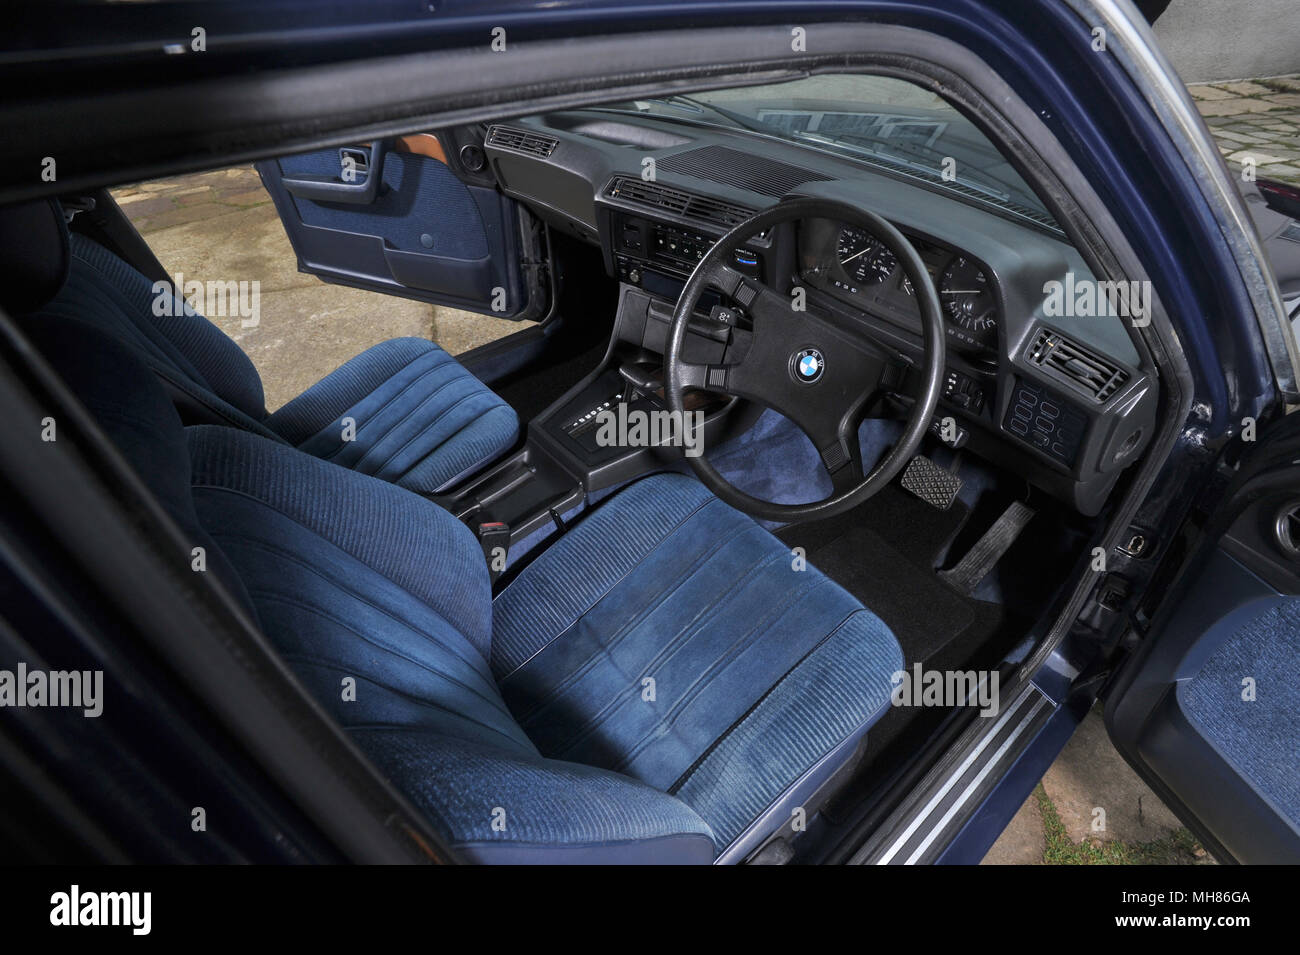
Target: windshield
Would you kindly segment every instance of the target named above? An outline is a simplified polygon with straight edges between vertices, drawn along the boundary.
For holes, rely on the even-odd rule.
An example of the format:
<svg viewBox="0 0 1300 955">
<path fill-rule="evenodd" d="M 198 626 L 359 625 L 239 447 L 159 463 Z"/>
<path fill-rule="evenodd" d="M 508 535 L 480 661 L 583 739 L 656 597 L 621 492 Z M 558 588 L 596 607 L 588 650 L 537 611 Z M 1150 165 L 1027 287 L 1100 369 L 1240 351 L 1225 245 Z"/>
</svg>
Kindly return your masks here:
<svg viewBox="0 0 1300 955">
<path fill-rule="evenodd" d="M 1041 201 L 981 131 L 941 97 L 910 82 L 893 78 L 852 73 L 808 77 L 780 83 L 610 104 L 609 108 L 676 120 L 687 120 L 742 128 L 832 152 L 966 198 L 996 206 L 1003 211 L 1060 230 Z"/>
</svg>

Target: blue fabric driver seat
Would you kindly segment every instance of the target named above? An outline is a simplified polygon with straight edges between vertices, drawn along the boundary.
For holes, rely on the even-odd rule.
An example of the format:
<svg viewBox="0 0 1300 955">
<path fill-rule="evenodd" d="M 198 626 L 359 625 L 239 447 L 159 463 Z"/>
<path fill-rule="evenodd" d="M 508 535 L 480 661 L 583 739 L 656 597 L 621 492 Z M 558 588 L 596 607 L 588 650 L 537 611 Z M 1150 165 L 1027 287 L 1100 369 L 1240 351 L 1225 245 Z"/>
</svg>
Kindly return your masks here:
<svg viewBox="0 0 1300 955">
<path fill-rule="evenodd" d="M 515 718 L 543 755 L 620 772 L 679 798 L 709 823 L 719 854 L 726 862 L 743 859 L 854 754 L 867 729 L 888 707 L 892 675 L 903 668 L 902 652 L 888 627 L 839 585 L 801 559 L 754 520 L 723 503 L 694 478 L 674 473 L 650 476 L 620 491 L 536 559 L 494 600 L 491 657 L 492 672 Z"/>
<path fill-rule="evenodd" d="M 432 341 L 415 338 L 392 339 L 366 349 L 270 415 L 265 411 L 262 383 L 251 361 L 233 340 L 182 301 L 174 298 L 159 309 L 154 283 L 108 249 L 77 233 L 69 236 L 57 203 L 49 203 L 55 214 L 40 220 L 40 230 L 23 221 L 22 235 L 7 226 L 17 218 L 11 209 L 0 215 L 0 252 L 18 242 L 34 242 L 47 249 L 50 258 L 61 255 L 66 279 L 53 297 L 35 314 L 86 321 L 115 337 L 146 362 L 162 381 L 186 420 L 225 424 L 292 445 L 316 456 L 426 494 L 442 491 L 475 472 L 515 444 L 520 424 L 512 408 Z"/>
<path fill-rule="evenodd" d="M 185 427 L 148 367 L 117 341 L 80 322 L 55 319 L 26 324 L 28 332 L 185 532 L 211 550 L 210 563 L 228 582 L 305 687 L 459 852 L 477 862 L 730 862 L 747 857 L 848 760 L 889 701 L 892 675 L 904 665 L 898 645 L 884 623 L 816 569 L 802 566 L 778 540 L 682 474 L 650 475 L 609 498 L 523 570 L 494 601 L 477 537 L 443 508 L 401 487 L 346 469 L 249 431 L 214 425 Z M 190 565 L 189 541 L 175 556 Z"/>
</svg>

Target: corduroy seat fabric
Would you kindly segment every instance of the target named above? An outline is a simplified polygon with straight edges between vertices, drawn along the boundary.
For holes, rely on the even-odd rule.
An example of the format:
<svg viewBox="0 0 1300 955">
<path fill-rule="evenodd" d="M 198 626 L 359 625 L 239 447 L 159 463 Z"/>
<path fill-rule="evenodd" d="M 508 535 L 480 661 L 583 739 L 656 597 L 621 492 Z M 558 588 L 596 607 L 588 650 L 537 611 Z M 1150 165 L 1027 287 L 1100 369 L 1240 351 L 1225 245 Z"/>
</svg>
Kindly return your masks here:
<svg viewBox="0 0 1300 955">
<path fill-rule="evenodd" d="M 441 507 L 409 491 L 245 430 L 215 425 L 184 426 L 158 380 L 130 349 L 83 322 L 49 318 L 26 324 L 34 340 L 188 536 L 209 550 L 209 565 L 250 612 L 306 688 L 466 859 L 481 862 L 732 862 L 746 858 L 845 765 L 888 703 L 894 674 L 904 665 L 898 644 L 881 620 L 813 567 L 805 567 L 774 537 L 682 474 L 651 475 L 611 496 L 540 555 L 493 601 L 487 568 L 474 533 Z M 176 559 L 190 562 L 189 542 Z"/>
<path fill-rule="evenodd" d="M 414 338 L 391 339 L 365 350 L 269 416 L 265 411 L 262 383 L 251 361 L 233 340 L 182 301 L 173 300 L 160 309 L 153 283 L 112 252 L 85 237 L 73 233 L 68 244 L 70 261 L 67 278 L 57 295 L 38 312 L 37 316 L 72 318 L 92 324 L 120 340 L 145 361 L 166 386 L 187 419 L 222 423 L 293 445 L 313 455 L 420 492 L 440 492 L 478 470 L 512 446 L 519 436 L 519 422 L 512 408 L 432 341 Z"/>
<path fill-rule="evenodd" d="M 618 771 L 683 800 L 711 825 L 719 853 L 753 849 L 768 832 L 851 755 L 868 728 L 889 705 L 892 675 L 903 668 L 901 650 L 887 626 L 839 585 L 793 556 L 789 548 L 749 518 L 717 499 L 694 478 L 662 473 L 622 490 L 535 560 L 495 601 L 491 661 L 494 675 L 515 718 L 544 755 Z"/>
</svg>

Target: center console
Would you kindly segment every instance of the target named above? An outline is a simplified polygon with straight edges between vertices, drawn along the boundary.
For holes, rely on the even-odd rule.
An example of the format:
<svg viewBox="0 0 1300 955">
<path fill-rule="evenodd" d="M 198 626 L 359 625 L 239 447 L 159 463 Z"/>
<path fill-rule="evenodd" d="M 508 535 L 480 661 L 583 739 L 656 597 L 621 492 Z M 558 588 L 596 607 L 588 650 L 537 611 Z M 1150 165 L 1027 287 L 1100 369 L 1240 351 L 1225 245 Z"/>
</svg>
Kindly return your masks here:
<svg viewBox="0 0 1300 955">
<path fill-rule="evenodd" d="M 563 528 L 565 516 L 583 505 L 587 495 L 681 463 L 685 450 L 675 442 L 610 442 L 605 413 L 631 418 L 668 415 L 664 394 L 664 355 L 674 304 L 629 281 L 620 284 L 617 313 L 609 346 L 599 366 L 528 424 L 525 446 L 453 493 L 436 499 L 479 533 L 481 540 L 507 538 L 511 547 L 548 526 Z M 751 426 L 762 410 L 729 396 L 705 391 L 690 391 L 684 397 L 685 411 L 702 415 L 702 447 L 707 451 Z M 690 362 L 719 362 L 722 357 L 729 327 L 699 311 L 691 318 L 681 356 Z M 627 266 L 641 284 L 651 275 L 673 280 L 680 274 L 648 268 L 642 259 Z M 665 233 L 640 233 L 652 236 L 656 244 Z"/>
</svg>

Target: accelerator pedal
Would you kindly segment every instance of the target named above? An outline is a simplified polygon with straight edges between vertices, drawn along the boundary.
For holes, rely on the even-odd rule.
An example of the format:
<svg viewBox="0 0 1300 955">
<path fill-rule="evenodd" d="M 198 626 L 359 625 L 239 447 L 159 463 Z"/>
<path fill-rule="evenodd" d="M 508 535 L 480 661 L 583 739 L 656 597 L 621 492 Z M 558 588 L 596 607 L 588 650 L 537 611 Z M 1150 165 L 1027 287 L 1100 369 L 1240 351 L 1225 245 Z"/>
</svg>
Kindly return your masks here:
<svg viewBox="0 0 1300 955">
<path fill-rule="evenodd" d="M 902 487 L 937 509 L 946 510 L 950 507 L 960 491 L 964 480 L 953 470 L 946 469 L 935 463 L 925 456 L 919 454 L 911 459 L 901 479 Z"/>
<path fill-rule="evenodd" d="M 964 596 L 970 596 L 1005 553 L 1034 515 L 1036 511 L 1019 501 L 1012 503 L 954 567 L 939 573 L 939 578 Z"/>
</svg>

